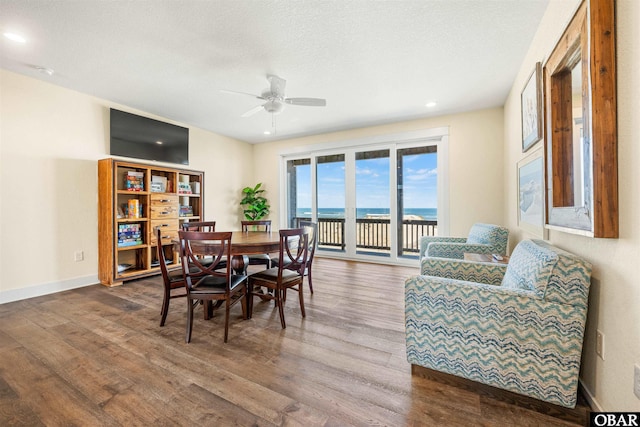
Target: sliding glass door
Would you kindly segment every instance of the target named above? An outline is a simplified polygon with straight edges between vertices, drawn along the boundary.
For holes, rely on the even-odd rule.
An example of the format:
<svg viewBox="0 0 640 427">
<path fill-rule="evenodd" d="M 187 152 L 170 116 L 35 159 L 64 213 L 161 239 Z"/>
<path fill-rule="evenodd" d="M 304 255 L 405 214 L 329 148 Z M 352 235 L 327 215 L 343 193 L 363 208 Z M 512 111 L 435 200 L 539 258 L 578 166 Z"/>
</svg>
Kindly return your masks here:
<svg viewBox="0 0 640 427">
<path fill-rule="evenodd" d="M 356 254 L 389 257 L 391 250 L 391 234 L 390 163 L 390 149 L 385 149 L 366 151 L 356 151 L 355 156 L 355 224 L 350 224 L 355 229 L 356 245 Z"/>
<path fill-rule="evenodd" d="M 419 253 L 419 241 L 421 236 L 437 236 L 438 218 L 438 167 L 437 146 L 432 145 L 399 149 L 397 153 L 397 204 L 398 208 L 397 235 L 397 256 L 414 256 Z"/>
<path fill-rule="evenodd" d="M 329 154 L 315 157 L 316 184 L 315 189 L 316 202 L 315 217 L 318 221 L 319 243 L 320 250 L 328 250 L 338 252 L 345 252 L 347 243 L 345 232 L 346 209 L 345 182 L 345 154 Z"/>
<path fill-rule="evenodd" d="M 389 143 L 364 146 L 344 147 L 337 149 L 311 151 L 293 156 L 283 156 L 283 170 L 287 172 L 283 177 L 286 213 L 285 223 L 290 227 L 297 226 L 301 219 L 310 219 L 318 222 L 319 252 L 331 256 L 394 262 L 409 261 L 418 257 L 420 237 L 446 231 L 446 201 L 445 170 L 440 159 L 444 155 L 441 138 L 431 140 Z"/>
<path fill-rule="evenodd" d="M 287 192 L 286 204 L 287 228 L 294 228 L 298 226 L 300 220 L 313 220 L 312 209 L 312 185 L 311 160 L 308 158 L 286 160 L 286 172 L 287 180 L 286 182 Z"/>
</svg>

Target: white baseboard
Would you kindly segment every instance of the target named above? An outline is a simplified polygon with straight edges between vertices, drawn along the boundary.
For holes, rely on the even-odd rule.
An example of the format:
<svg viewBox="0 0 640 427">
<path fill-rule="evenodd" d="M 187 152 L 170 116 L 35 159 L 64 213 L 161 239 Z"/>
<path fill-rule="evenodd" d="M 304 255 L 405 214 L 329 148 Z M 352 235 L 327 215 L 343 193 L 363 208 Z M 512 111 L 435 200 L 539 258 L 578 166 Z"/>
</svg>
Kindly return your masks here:
<svg viewBox="0 0 640 427">
<path fill-rule="evenodd" d="M 582 391 L 585 398 L 591 409 L 596 412 L 604 412 L 603 408 L 601 406 L 594 397 L 592 393 L 590 391 L 585 385 L 581 378 L 580 380 L 579 378 L 579 387 Z"/>
<path fill-rule="evenodd" d="M 28 287 L 3 291 L 0 290 L 0 304 L 46 295 L 54 293 L 92 285 L 100 283 L 97 275 L 90 275 L 56 282 L 52 282 Z"/>
</svg>

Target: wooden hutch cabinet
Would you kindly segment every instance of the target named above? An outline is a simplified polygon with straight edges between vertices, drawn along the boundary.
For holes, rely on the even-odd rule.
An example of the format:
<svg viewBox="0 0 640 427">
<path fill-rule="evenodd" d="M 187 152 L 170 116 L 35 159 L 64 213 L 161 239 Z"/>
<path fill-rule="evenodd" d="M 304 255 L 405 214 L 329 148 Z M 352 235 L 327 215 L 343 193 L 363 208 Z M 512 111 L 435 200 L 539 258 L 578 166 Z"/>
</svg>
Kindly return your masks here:
<svg viewBox="0 0 640 427">
<path fill-rule="evenodd" d="M 163 249 L 168 262 L 178 265 L 178 258 L 171 241 L 177 239 L 179 230 L 183 222 L 204 220 L 204 172 L 124 161 L 109 158 L 98 161 L 98 227 L 99 279 L 102 284 L 108 286 L 120 285 L 125 281 L 160 273 L 156 250 L 156 228 L 162 227 L 163 242 L 167 242 Z"/>
</svg>

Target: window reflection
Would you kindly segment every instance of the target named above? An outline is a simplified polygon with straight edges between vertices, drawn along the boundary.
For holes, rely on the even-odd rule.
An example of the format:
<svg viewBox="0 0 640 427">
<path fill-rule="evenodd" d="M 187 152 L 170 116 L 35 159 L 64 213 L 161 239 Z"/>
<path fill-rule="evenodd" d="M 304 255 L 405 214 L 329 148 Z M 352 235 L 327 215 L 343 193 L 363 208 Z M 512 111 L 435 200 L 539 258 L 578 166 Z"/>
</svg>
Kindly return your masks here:
<svg viewBox="0 0 640 427">
<path fill-rule="evenodd" d="M 582 67 L 579 60 L 571 71 L 572 93 L 572 121 L 573 129 L 572 134 L 573 150 L 573 173 L 572 178 L 573 186 L 573 202 L 572 206 L 580 207 L 584 206 L 584 196 L 583 192 L 584 184 L 584 163 L 585 159 L 584 152 L 583 117 L 582 74 Z"/>
</svg>

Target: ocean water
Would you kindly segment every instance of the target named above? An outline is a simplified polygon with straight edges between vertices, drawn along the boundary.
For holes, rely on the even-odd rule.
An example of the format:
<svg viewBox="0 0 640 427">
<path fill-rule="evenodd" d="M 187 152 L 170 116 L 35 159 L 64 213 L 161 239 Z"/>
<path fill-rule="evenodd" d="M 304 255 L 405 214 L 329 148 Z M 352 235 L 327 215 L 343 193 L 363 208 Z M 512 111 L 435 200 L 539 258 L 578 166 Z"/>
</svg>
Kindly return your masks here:
<svg viewBox="0 0 640 427">
<path fill-rule="evenodd" d="M 414 208 L 412 209 L 404 209 L 404 215 L 414 215 L 419 217 L 424 220 L 437 220 L 437 208 Z M 362 218 L 389 215 L 390 213 L 389 209 L 385 208 L 358 208 L 356 214 L 357 218 Z M 320 208 L 318 211 L 318 218 L 344 218 L 344 208 Z M 297 208 L 297 217 L 311 218 L 311 208 Z"/>
</svg>

